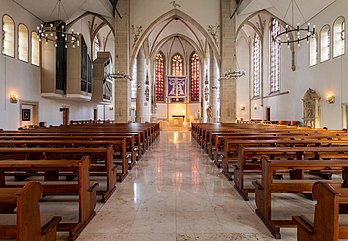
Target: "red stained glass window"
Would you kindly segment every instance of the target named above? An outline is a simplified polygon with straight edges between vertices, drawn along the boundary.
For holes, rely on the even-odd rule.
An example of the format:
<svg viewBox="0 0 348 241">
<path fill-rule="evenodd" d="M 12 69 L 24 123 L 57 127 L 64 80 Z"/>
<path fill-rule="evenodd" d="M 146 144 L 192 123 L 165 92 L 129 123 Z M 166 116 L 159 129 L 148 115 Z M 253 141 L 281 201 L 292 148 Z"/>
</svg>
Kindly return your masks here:
<svg viewBox="0 0 348 241">
<path fill-rule="evenodd" d="M 165 61 L 163 53 L 159 52 L 156 56 L 155 66 L 155 70 L 156 96 L 156 101 L 164 101 L 164 67 Z"/>
<path fill-rule="evenodd" d="M 199 93 L 200 87 L 199 89 L 200 77 L 200 65 L 199 56 L 195 52 L 191 55 L 190 62 L 190 75 L 191 93 L 190 91 L 191 97 L 191 101 L 199 101 Z"/>
</svg>

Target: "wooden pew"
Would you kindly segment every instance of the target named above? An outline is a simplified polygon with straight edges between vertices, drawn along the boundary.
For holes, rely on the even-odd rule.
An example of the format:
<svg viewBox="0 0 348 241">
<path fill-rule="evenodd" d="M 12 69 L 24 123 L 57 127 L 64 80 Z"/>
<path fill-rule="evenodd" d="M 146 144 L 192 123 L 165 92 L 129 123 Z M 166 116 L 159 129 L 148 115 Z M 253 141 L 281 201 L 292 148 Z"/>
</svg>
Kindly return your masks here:
<svg viewBox="0 0 348 241">
<path fill-rule="evenodd" d="M 119 154 L 114 154 L 114 159 L 119 158 L 121 161 L 122 172 L 118 175 L 121 181 L 126 177 L 128 173 L 128 169 L 134 164 L 132 163 L 128 164 L 128 160 L 126 154 L 126 144 L 125 140 L 97 140 L 99 141 L 93 140 L 35 140 L 22 140 L 6 141 L 0 140 L 0 147 L 42 147 L 61 148 L 84 147 L 84 148 L 97 147 L 107 147 L 112 144 L 114 151 Z"/>
<path fill-rule="evenodd" d="M 56 217 L 47 216 L 45 217 L 40 214 L 40 208 L 38 202 L 42 195 L 42 187 L 40 183 L 36 182 L 30 182 L 21 188 L 0 188 L 0 239 L 3 240 L 14 239 L 20 241 L 56 241 L 57 236 L 56 232 L 57 224 L 61 221 L 61 217 L 55 216 Z"/>
<path fill-rule="evenodd" d="M 325 182 L 338 182 L 344 187 L 348 187 L 348 177 L 347 173 L 348 169 L 348 160 L 270 160 L 266 157 L 262 157 L 262 179 L 253 182 L 255 189 L 256 214 L 258 215 L 275 238 L 281 239 L 280 228 L 285 227 L 296 227 L 295 222 L 289 216 L 289 219 L 278 219 L 276 220 L 272 218 L 272 193 L 312 193 L 312 188 L 314 183 L 320 179 L 317 178 L 313 179 L 312 175 L 308 175 L 308 171 L 322 171 L 326 172 L 338 170 L 342 172 L 342 179 L 336 180 L 321 180 Z M 294 177 L 295 180 L 287 179 L 278 180 L 274 177 L 274 173 L 281 172 L 285 172 L 285 171 L 289 172 L 290 178 Z"/>
<path fill-rule="evenodd" d="M 333 134 L 329 135 L 325 133 L 326 134 L 311 133 L 306 131 L 302 133 L 281 133 L 283 132 L 275 133 L 252 133 L 254 134 L 237 133 L 233 134 L 229 133 L 211 133 L 213 139 L 216 139 L 211 143 L 216 147 L 209 146 L 208 152 L 209 156 L 213 159 L 215 164 L 220 168 L 222 164 L 222 159 L 220 162 L 219 156 L 224 156 L 224 144 L 226 140 L 250 139 L 259 140 L 271 139 L 280 140 L 341 140 L 348 141 L 348 137 L 346 134 L 338 136 Z"/>
<path fill-rule="evenodd" d="M 340 214 L 340 205 L 348 205 L 348 189 L 321 182 L 316 182 L 313 187 L 313 198 L 318 201 L 315 206 L 314 219 L 313 217 L 299 216 L 293 216 L 293 219 L 297 225 L 297 241 L 337 241 L 340 239 L 348 239 L 348 226 L 347 222 L 348 214 Z"/>
<path fill-rule="evenodd" d="M 116 189 L 116 168 L 113 163 L 113 148 L 111 144 L 109 147 L 89 148 L 42 148 L 38 147 L 24 148 L 4 148 L 0 147 L 0 160 L 13 159 L 27 159 L 32 160 L 36 159 L 57 160 L 63 159 L 67 160 L 72 159 L 82 159 L 83 156 L 89 156 L 91 159 L 90 175 L 105 176 L 106 178 L 106 185 L 105 189 L 97 190 L 97 194 L 102 196 L 101 202 L 105 203 Z M 119 178 L 123 178 L 126 176 L 120 172 Z M 21 175 L 24 177 L 27 177 L 31 175 Z"/>
<path fill-rule="evenodd" d="M 262 167 L 261 156 L 266 156 L 272 159 L 289 159 L 293 160 L 314 159 L 348 158 L 348 146 L 339 147 L 313 146 L 308 146 L 304 145 L 302 146 L 297 146 L 291 147 L 287 146 L 283 147 L 250 147 L 238 146 L 238 160 L 234 167 L 234 176 L 235 188 L 243 198 L 244 200 L 248 200 L 248 193 L 252 193 L 256 190 L 253 188 L 245 188 L 245 175 L 250 174 L 262 175 Z"/>
<path fill-rule="evenodd" d="M 0 188 L 6 187 L 23 187 L 22 183 L 11 182 L 4 177 L 10 172 L 27 171 L 32 172 L 43 171 L 47 181 L 41 182 L 43 189 L 43 195 L 74 195 L 78 194 L 79 198 L 79 213 L 77 222 L 64 222 L 64 217 L 58 225 L 57 230 L 62 231 L 69 232 L 69 241 L 75 240 L 81 232 L 95 215 L 96 197 L 96 191 L 97 183 L 91 186 L 89 176 L 90 158 L 86 156 L 79 160 L 6 160 L 0 161 Z M 56 176 L 56 173 L 61 171 L 78 173 L 77 181 L 64 182 L 50 178 Z M 57 210 L 57 214 L 59 214 L 59 210 Z"/>
<path fill-rule="evenodd" d="M 112 144 L 117 147 L 116 143 L 111 143 L 114 141 L 121 141 L 126 140 L 127 153 L 129 153 L 131 158 L 131 163 L 130 167 L 134 167 L 137 156 L 135 152 L 136 148 L 135 147 L 136 144 L 135 135 L 116 135 L 118 136 L 113 135 L 109 136 L 104 134 L 102 135 L 94 134 L 78 133 L 55 133 L 53 134 L 43 133 L 39 135 L 30 135 L 30 133 L 26 135 L 14 135 L 4 136 L 0 135 L 0 146 L 15 146 L 10 142 L 17 143 L 12 141 L 17 141 L 18 145 L 27 146 L 26 141 L 32 141 L 35 145 L 34 141 L 41 141 L 45 140 L 54 141 L 103 141 L 101 143 L 108 141 L 112 141 L 107 144 Z M 73 136 L 72 134 L 77 134 Z"/>
</svg>

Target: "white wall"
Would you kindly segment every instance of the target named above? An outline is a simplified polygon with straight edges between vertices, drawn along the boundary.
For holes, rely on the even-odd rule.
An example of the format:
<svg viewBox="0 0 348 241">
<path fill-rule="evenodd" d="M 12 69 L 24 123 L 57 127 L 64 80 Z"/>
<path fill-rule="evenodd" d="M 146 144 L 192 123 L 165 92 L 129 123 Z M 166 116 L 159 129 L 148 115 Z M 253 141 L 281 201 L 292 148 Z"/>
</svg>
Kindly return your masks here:
<svg viewBox="0 0 348 241">
<path fill-rule="evenodd" d="M 39 67 L 24 62 L 17 59 L 17 46 L 16 49 L 15 58 L 7 57 L 0 53 L 0 128 L 5 129 L 10 129 L 14 130 L 18 128 L 20 120 L 19 102 L 15 104 L 9 102 L 9 96 L 13 93 L 17 95 L 19 100 L 39 102 L 39 107 L 38 122 L 47 122 L 47 125 L 58 125 L 62 123 L 62 113 L 58 110 L 63 107 L 69 107 L 70 116 L 70 120 L 75 119 L 93 119 L 93 109 L 96 108 L 96 104 L 91 102 L 77 102 L 61 100 L 47 99 L 41 97 L 41 76 Z M 25 23 L 30 33 L 41 23 L 37 18 L 12 1 L 8 0 L 1 0 L 0 15 L 7 14 L 11 16 L 15 22 L 15 31 L 17 31 L 17 27 L 19 23 Z M 17 35 L 14 40 L 17 41 Z"/>
<path fill-rule="evenodd" d="M 303 104 L 302 99 L 308 88 L 314 89 L 321 97 L 320 105 L 321 107 L 321 127 L 325 126 L 331 129 L 340 129 L 343 127 L 342 118 L 342 104 L 348 104 L 348 82 L 345 77 L 348 76 L 348 63 L 347 48 L 344 55 L 316 65 L 317 66 L 309 67 L 309 47 L 304 40 L 299 48 L 295 45 L 295 61 L 296 71 L 291 71 L 291 52 L 285 45 L 281 50 L 281 88 L 280 93 L 286 94 L 275 96 L 269 96 L 269 54 L 268 23 L 266 23 L 263 42 L 263 67 L 264 71 L 263 75 L 264 91 L 263 107 L 261 107 L 261 99 L 253 100 L 250 101 L 251 111 L 251 118 L 260 119 L 265 119 L 265 113 L 266 107 L 271 108 L 271 120 L 293 120 L 302 121 L 303 113 Z M 315 24 L 318 31 L 326 24 L 330 25 L 332 30 L 333 24 L 337 17 L 341 16 L 345 17 L 346 25 L 348 20 L 348 1 L 344 0 L 337 0 L 309 21 L 311 25 Z M 238 80 L 237 103 L 237 117 L 245 116 L 239 111 L 239 104 L 245 101 L 245 93 L 240 85 L 240 80 Z M 237 52 L 246 56 L 250 56 L 246 43 L 246 41 L 237 41 Z M 336 98 L 335 104 L 328 104 L 325 97 L 329 94 L 333 94 Z M 240 65 L 246 65 L 247 58 L 239 57 L 238 60 Z M 245 81 L 251 81 L 251 76 Z M 254 105 L 258 108 L 254 111 Z"/>
</svg>

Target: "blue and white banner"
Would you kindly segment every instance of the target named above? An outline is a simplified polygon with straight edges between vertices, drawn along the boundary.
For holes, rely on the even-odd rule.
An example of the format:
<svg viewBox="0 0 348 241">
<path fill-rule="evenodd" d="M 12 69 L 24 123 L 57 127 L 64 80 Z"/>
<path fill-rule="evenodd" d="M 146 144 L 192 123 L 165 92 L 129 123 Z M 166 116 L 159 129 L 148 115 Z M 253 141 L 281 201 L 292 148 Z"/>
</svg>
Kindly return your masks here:
<svg viewBox="0 0 348 241">
<path fill-rule="evenodd" d="M 186 76 L 167 76 L 167 81 L 168 85 L 167 90 L 167 97 L 170 98 L 182 98 L 186 97 Z"/>
</svg>

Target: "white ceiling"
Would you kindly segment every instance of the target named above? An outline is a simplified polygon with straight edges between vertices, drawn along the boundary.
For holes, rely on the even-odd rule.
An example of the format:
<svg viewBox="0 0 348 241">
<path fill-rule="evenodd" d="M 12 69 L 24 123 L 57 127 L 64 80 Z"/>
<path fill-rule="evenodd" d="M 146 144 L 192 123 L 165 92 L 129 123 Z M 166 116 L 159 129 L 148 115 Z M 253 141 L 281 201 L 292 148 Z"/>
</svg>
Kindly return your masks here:
<svg viewBox="0 0 348 241">
<path fill-rule="evenodd" d="M 58 19 L 58 16 L 62 20 L 68 23 L 75 18 L 80 15 L 87 11 L 93 12 L 108 17 L 113 17 L 113 9 L 111 3 L 107 0 L 61 0 L 60 9 L 60 14 L 58 14 L 59 5 L 57 0 L 12 0 L 22 6 L 34 15 L 40 19 L 45 22 L 53 21 Z"/>
<path fill-rule="evenodd" d="M 336 0 L 244 0 L 241 4 L 238 10 L 238 15 L 248 15 L 258 11 L 264 9 L 268 11 L 279 18 L 290 24 L 297 24 L 297 22 L 302 23 L 309 21 L 313 17 L 332 3 Z"/>
</svg>

